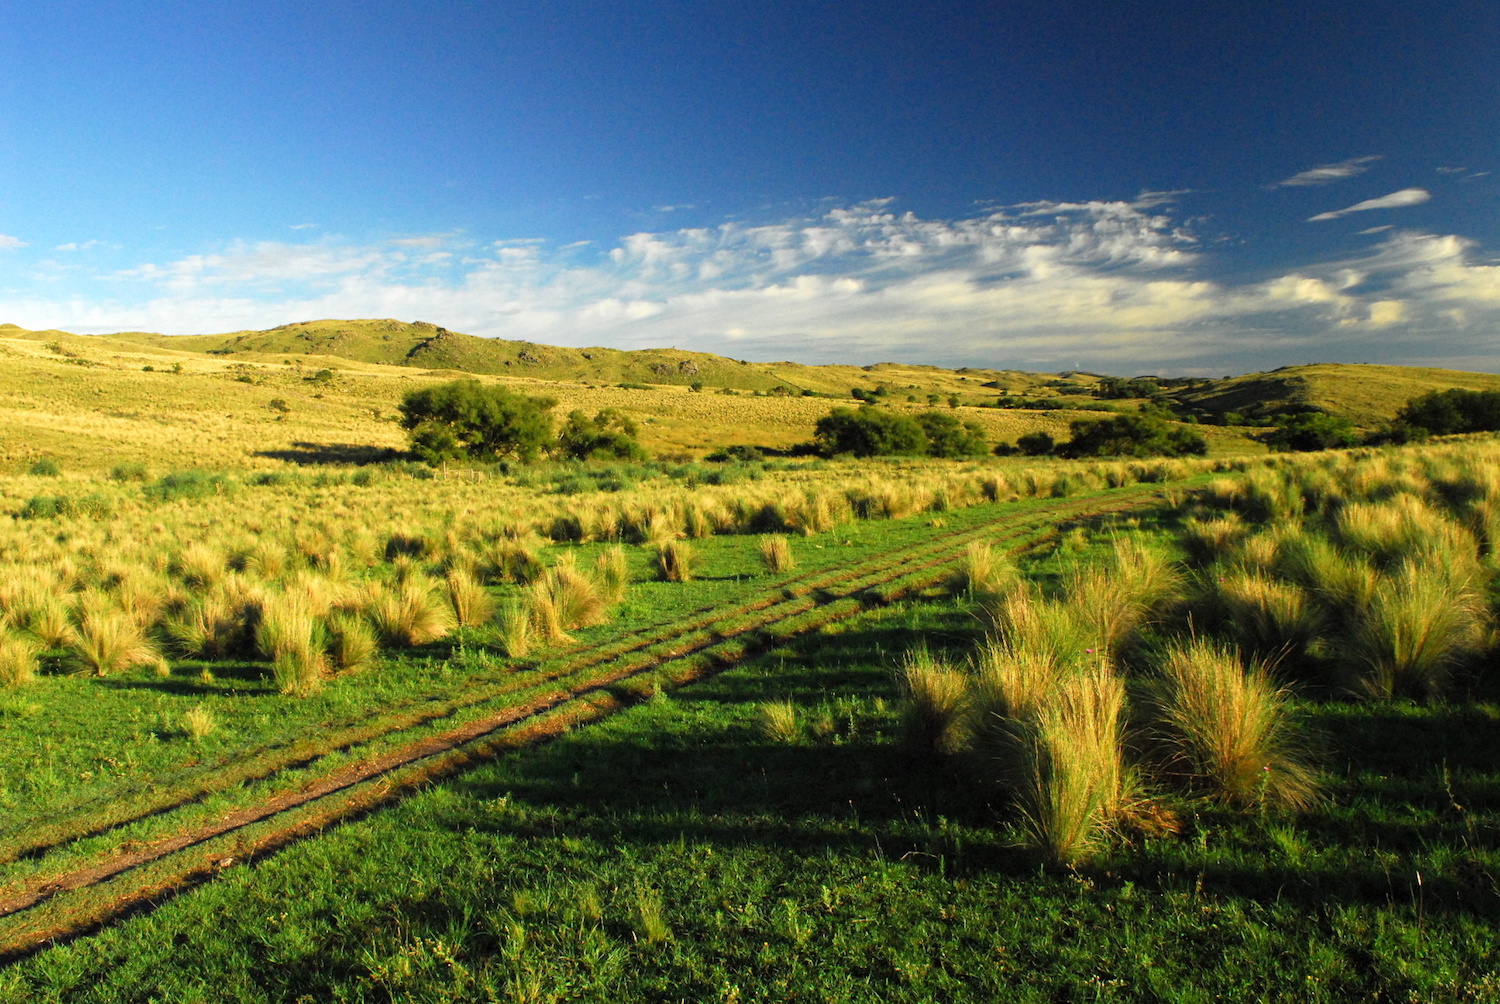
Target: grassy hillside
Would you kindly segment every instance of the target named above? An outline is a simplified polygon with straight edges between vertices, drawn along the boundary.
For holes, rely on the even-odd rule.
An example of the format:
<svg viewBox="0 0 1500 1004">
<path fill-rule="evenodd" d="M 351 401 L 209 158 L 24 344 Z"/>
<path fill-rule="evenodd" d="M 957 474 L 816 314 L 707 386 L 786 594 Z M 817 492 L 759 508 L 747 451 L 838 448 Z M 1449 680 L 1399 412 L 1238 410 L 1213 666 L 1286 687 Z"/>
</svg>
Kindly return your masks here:
<svg viewBox="0 0 1500 1004">
<path fill-rule="evenodd" d="M 1474 390 L 1500 390 L 1500 375 L 1430 368 L 1343 364 L 1317 364 L 1291 367 L 1212 382 L 1177 395 L 1183 403 L 1216 414 L 1235 412 L 1254 418 L 1313 409 L 1350 418 L 1355 424 L 1368 427 L 1390 420 L 1405 402 L 1429 391 L 1459 388 Z"/>
<path fill-rule="evenodd" d="M 0 461 L 12 471 L 49 456 L 73 471 L 103 470 L 122 462 L 143 462 L 157 471 L 192 466 L 269 469 L 287 464 L 362 459 L 406 444 L 395 418 L 403 393 L 424 382 L 454 378 L 456 370 L 289 351 L 222 351 L 223 344 L 241 336 L 79 335 L 2 326 L 0 341 Z M 1069 421 L 1095 414 L 1086 411 L 980 408 L 1000 391 L 980 385 L 1008 377 L 992 371 L 955 372 L 926 367 L 759 367 L 708 356 L 722 372 L 757 371 L 771 387 L 789 385 L 798 373 L 798 385 L 827 387 L 830 397 L 772 396 L 711 383 L 700 393 L 680 384 L 590 378 L 556 363 L 555 377 L 512 370 L 483 378 L 559 401 L 555 413 L 616 407 L 640 422 L 642 443 L 654 454 L 701 454 L 735 444 L 786 448 L 811 438 L 816 420 L 837 403 L 853 403 L 848 386 L 890 387 L 886 400 L 896 410 L 922 411 L 936 394 L 946 409 L 949 394 L 960 394 L 959 418 L 979 422 L 991 442 L 1008 441 L 1035 430 L 1066 439 Z M 365 326 L 366 336 L 322 340 L 315 347 L 379 356 L 381 322 L 349 322 Z M 1216 454 L 1264 450 L 1233 430 L 1203 427 Z M 1042 374 L 1015 374 L 1003 390 L 1042 389 L 1061 379 Z M 269 349 L 276 340 L 296 340 L 304 333 L 278 328 L 256 343 Z M 411 351 L 412 340 L 392 329 L 389 356 Z M 688 358 L 693 353 L 612 353 L 611 358 Z M 583 355 L 582 351 L 531 346 L 537 352 Z M 455 335 L 452 344 L 490 343 Z M 1092 404 L 1086 396 L 1067 399 Z"/>
<path fill-rule="evenodd" d="M 947 371 L 936 367 L 892 364 L 869 366 L 808 366 L 795 363 L 749 363 L 710 354 L 673 349 L 625 350 L 602 348 L 570 348 L 513 340 L 478 338 L 424 322 L 385 320 L 325 320 L 294 323 L 263 331 L 243 331 L 223 335 L 167 336 L 135 333 L 108 337 L 155 348 L 170 348 L 244 360 L 275 361 L 296 355 L 321 355 L 368 363 L 537 379 L 601 383 L 631 382 L 687 386 L 701 381 L 705 386 L 767 391 L 779 386 L 798 392 L 847 395 L 852 387 L 887 387 L 929 393 L 978 393 L 986 382 L 997 382 L 1014 393 L 1034 393 L 1056 378 L 1052 375 L 988 370 Z"/>
</svg>

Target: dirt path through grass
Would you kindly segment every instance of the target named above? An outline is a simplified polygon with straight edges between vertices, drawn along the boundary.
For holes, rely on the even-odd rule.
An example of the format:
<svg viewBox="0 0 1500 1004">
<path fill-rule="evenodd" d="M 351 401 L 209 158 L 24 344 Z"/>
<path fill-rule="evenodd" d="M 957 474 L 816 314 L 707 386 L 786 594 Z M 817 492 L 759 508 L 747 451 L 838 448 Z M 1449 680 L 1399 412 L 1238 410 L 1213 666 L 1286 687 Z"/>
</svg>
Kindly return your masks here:
<svg viewBox="0 0 1500 1004">
<path fill-rule="evenodd" d="M 385 720 L 377 736 L 335 735 L 318 744 L 324 754 L 394 734 L 468 708 L 504 700 L 505 706 L 443 731 L 354 761 L 292 789 L 269 795 L 208 820 L 190 819 L 149 842 L 130 841 L 84 857 L 61 855 L 60 867 L 46 867 L 45 858 L 88 836 L 96 836 L 148 815 L 173 817 L 198 801 L 207 792 L 274 775 L 318 756 L 317 749 L 284 750 L 170 801 L 121 807 L 106 816 L 53 827 L 2 849 L 8 860 L 23 854 L 44 858 L 38 872 L 0 888 L 0 955 L 14 957 L 55 941 L 83 933 L 241 863 L 400 798 L 423 785 L 465 769 L 478 760 L 534 744 L 625 706 L 632 698 L 631 684 L 680 685 L 724 669 L 764 642 L 795 635 L 940 582 L 971 541 L 987 540 L 1012 550 L 1027 545 L 1064 522 L 1142 507 L 1158 492 L 1156 486 L 1135 486 L 1094 496 L 1020 507 L 967 529 L 943 533 L 869 561 L 787 579 L 729 609 L 705 610 L 648 636 L 635 636 L 561 658 L 538 678 L 486 688 L 441 708 Z"/>
</svg>

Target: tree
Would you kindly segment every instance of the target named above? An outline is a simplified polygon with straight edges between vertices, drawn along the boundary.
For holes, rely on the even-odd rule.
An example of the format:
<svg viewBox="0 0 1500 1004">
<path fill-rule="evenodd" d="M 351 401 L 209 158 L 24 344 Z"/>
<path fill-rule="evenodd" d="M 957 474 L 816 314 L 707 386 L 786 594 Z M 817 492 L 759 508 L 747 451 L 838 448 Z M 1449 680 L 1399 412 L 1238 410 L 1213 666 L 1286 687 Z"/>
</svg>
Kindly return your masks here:
<svg viewBox="0 0 1500 1004">
<path fill-rule="evenodd" d="M 983 429 L 975 422 L 961 422 L 953 415 L 935 411 L 929 411 L 917 416 L 916 420 L 927 439 L 927 453 L 933 457 L 954 458 L 983 455 L 986 451 Z"/>
<path fill-rule="evenodd" d="M 1433 391 L 1410 400 L 1397 412 L 1398 423 L 1425 431 L 1435 435 L 1489 431 L 1500 431 L 1500 392 L 1453 389 L 1445 391 Z"/>
<path fill-rule="evenodd" d="M 497 385 L 485 385 L 471 378 L 409 391 L 399 407 L 402 427 L 408 431 L 412 451 L 431 464 L 450 459 L 494 460 L 512 458 L 525 462 L 533 461 L 552 436 L 551 410 L 557 401 L 517 394 Z"/>
<path fill-rule="evenodd" d="M 1359 437 L 1351 421 L 1346 418 L 1319 412 L 1309 412 L 1304 414 L 1283 416 L 1279 428 L 1264 438 L 1265 442 L 1277 451 L 1314 451 L 1349 447 L 1358 443 Z"/>
<path fill-rule="evenodd" d="M 1145 409 L 1135 414 L 1123 414 L 1110 419 L 1095 421 L 1082 420 L 1070 422 L 1071 440 L 1058 451 L 1065 457 L 1110 456 L 1167 456 L 1200 455 L 1207 453 L 1207 443 L 1201 436 L 1184 427 L 1171 425 L 1156 409 Z"/>
<path fill-rule="evenodd" d="M 617 409 L 605 408 L 590 419 L 581 411 L 571 411 L 557 438 L 556 449 L 559 455 L 576 459 L 606 458 L 628 460 L 646 459 L 646 452 L 636 440 L 638 429 L 635 423 Z"/>
<path fill-rule="evenodd" d="M 825 455 L 850 454 L 859 457 L 883 455 L 921 455 L 927 451 L 928 440 L 921 426 L 914 418 L 871 407 L 857 410 L 849 408 L 835 408 L 815 425 L 815 442 L 819 452 Z"/>
<path fill-rule="evenodd" d="M 1021 435 L 1016 442 L 1016 447 L 1024 454 L 1030 456 L 1041 456 L 1050 454 L 1054 451 L 1056 444 L 1053 436 L 1043 431 Z"/>
</svg>

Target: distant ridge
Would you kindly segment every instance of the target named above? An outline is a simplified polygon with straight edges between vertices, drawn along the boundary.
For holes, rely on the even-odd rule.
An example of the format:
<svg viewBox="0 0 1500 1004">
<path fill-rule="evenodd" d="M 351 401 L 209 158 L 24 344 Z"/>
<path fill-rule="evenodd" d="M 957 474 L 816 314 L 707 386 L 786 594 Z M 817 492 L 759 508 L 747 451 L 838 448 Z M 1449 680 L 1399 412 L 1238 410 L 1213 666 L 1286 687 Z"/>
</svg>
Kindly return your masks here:
<svg viewBox="0 0 1500 1004">
<path fill-rule="evenodd" d="M 141 348 L 196 353 L 255 362 L 274 362 L 303 357 L 441 371 L 603 385 L 662 384 L 797 395 L 807 393 L 850 399 L 852 389 L 886 387 L 893 402 L 933 403 L 956 394 L 968 405 L 1004 397 L 1031 401 L 1050 398 L 1074 407 L 1093 401 L 1109 376 L 1078 370 L 1058 374 L 966 367 L 955 370 L 916 364 L 808 365 L 792 362 L 755 363 L 674 348 L 637 350 L 562 347 L 526 341 L 483 338 L 455 332 L 429 322 L 386 319 L 336 320 L 301 321 L 268 329 L 221 334 L 170 336 L 139 331 L 85 337 L 55 330 L 31 331 L 9 324 L 0 325 L 0 337 L 59 343 L 111 341 Z M 1356 364 L 1310 364 L 1220 379 L 1162 379 L 1163 390 L 1179 408 L 1213 422 L 1228 414 L 1263 420 L 1282 413 L 1315 410 L 1346 417 L 1367 428 L 1389 421 L 1406 401 L 1427 391 L 1449 389 L 1500 390 L 1500 375 L 1443 369 Z"/>
</svg>

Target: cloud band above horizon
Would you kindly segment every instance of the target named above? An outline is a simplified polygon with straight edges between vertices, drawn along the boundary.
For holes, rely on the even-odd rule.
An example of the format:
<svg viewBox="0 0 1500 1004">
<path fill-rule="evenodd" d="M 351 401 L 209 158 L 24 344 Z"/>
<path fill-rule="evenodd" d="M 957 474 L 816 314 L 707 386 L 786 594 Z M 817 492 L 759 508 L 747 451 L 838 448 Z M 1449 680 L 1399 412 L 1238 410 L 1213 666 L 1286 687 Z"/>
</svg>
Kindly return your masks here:
<svg viewBox="0 0 1500 1004">
<path fill-rule="evenodd" d="M 1500 318 L 1500 268 L 1474 261 L 1474 246 L 1461 238 L 1397 231 L 1363 255 L 1240 284 L 1203 278 L 1213 255 L 1194 232 L 1145 198 L 1132 202 L 1027 203 L 965 219 L 934 220 L 892 211 L 887 200 L 836 208 L 822 215 L 758 225 L 734 224 L 632 234 L 605 251 L 581 243 L 555 248 L 542 241 L 504 241 L 481 247 L 462 234 L 425 235 L 370 243 L 235 243 L 215 252 L 120 270 L 97 278 L 109 299 L 8 298 L 8 322 L 98 332 L 128 329 L 188 333 L 251 329 L 323 317 L 393 317 L 428 320 L 468 333 L 577 346 L 682 347 L 745 358 L 867 363 L 885 360 L 1042 369 L 1086 368 L 1110 372 L 1217 373 L 1320 360 L 1493 365 L 1490 333 Z"/>
</svg>

